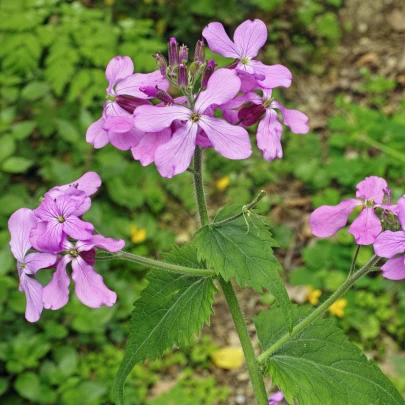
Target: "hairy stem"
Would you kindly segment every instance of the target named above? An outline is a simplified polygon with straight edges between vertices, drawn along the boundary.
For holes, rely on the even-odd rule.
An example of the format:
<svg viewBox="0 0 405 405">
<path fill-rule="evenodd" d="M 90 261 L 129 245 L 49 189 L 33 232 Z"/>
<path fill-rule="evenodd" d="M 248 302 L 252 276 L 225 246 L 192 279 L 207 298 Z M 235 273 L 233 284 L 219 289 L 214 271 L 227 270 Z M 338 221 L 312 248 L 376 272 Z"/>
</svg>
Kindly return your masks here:
<svg viewBox="0 0 405 405">
<path fill-rule="evenodd" d="M 256 399 L 257 405 L 268 405 L 268 400 L 262 376 L 258 365 L 250 338 L 243 316 L 239 303 L 232 285 L 230 282 L 226 282 L 222 277 L 218 277 L 228 305 L 240 340 Z M 202 226 L 209 224 L 209 218 L 207 210 L 203 185 L 202 170 L 202 154 L 201 149 L 197 145 L 194 157 L 194 182 L 197 206 L 200 220 Z"/>
<path fill-rule="evenodd" d="M 380 259 L 378 256 L 374 255 L 360 270 L 355 273 L 344 282 L 335 293 L 331 295 L 328 299 L 317 308 L 307 317 L 294 327 L 291 334 L 287 333 L 268 349 L 261 354 L 257 359 L 259 364 L 263 363 L 268 357 L 274 353 L 284 344 L 294 336 L 300 332 L 321 315 L 335 302 L 348 291 L 357 280 L 372 270 L 375 265 Z"/>
</svg>

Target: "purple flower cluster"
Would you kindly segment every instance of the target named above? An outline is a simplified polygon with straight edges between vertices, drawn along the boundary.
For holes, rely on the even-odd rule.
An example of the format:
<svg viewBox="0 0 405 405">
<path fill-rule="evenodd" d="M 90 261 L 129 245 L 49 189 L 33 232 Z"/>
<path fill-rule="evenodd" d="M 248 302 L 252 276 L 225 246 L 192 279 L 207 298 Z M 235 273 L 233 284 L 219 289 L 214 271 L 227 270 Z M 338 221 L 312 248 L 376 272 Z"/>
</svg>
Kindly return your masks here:
<svg viewBox="0 0 405 405">
<path fill-rule="evenodd" d="M 95 263 L 96 247 L 111 252 L 116 252 L 124 248 L 124 241 L 110 239 L 100 235 L 94 235 L 94 226 L 90 223 L 84 221 L 80 218 L 91 206 L 90 196 L 95 193 L 102 183 L 100 177 L 95 172 L 88 172 L 76 181 L 70 184 L 53 188 L 46 193 L 38 208 L 31 210 L 27 208 L 20 209 L 11 215 L 8 225 L 11 236 L 10 246 L 12 253 L 16 260 L 20 283 L 19 290 L 25 292 L 27 301 L 25 317 L 28 321 L 35 322 L 40 318 L 43 308 L 57 310 L 68 303 L 70 278 L 66 272 L 67 264 L 71 263 L 76 295 L 81 302 L 92 308 L 97 308 L 103 305 L 112 306 L 116 301 L 116 293 L 108 289 L 105 285 L 102 278 L 92 267 Z M 57 267 L 49 284 L 44 287 L 33 277 L 39 270 Z M 75 245 L 71 242 L 76 239 Z"/>
<path fill-rule="evenodd" d="M 257 144 L 267 161 L 282 157 L 281 137 L 282 129 L 276 109 L 280 111 L 284 122 L 294 133 L 308 133 L 307 116 L 299 111 L 287 109 L 272 97 L 272 89 L 280 86 L 287 87 L 291 85 L 292 76 L 289 70 L 281 65 L 267 66 L 254 59 L 267 39 L 267 27 L 261 20 L 247 20 L 236 29 L 232 43 L 221 24 L 216 22 L 208 25 L 202 33 L 212 51 L 235 60 L 229 66 L 216 70 L 215 60 L 205 61 L 204 42 L 198 41 L 192 63 L 188 66 L 189 51 L 185 45 L 179 46 L 175 38 L 171 38 L 168 44 L 168 61 L 159 53 L 154 56 L 160 69 L 150 74 L 133 74 L 133 63 L 129 57 L 116 57 L 107 65 L 106 76 L 109 84 L 102 118 L 88 128 L 86 139 L 98 149 L 109 143 L 122 150 L 131 149 L 134 158 L 144 166 L 154 162 L 161 175 L 170 178 L 187 170 L 191 162 L 196 146 L 212 148 L 228 159 L 247 159 L 252 153 L 249 135 L 245 128 L 260 121 L 257 132 Z M 168 93 L 170 83 L 183 94 L 176 98 Z M 150 99 L 155 99 L 159 104 L 152 104 Z"/>
</svg>

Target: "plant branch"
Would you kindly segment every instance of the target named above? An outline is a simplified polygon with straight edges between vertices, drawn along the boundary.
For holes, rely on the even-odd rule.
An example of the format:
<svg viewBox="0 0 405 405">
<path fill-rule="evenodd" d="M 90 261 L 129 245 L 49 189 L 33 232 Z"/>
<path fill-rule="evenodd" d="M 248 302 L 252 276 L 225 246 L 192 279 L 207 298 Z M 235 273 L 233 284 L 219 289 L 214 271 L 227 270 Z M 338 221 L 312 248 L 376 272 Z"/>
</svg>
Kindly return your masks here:
<svg viewBox="0 0 405 405">
<path fill-rule="evenodd" d="M 378 262 L 380 259 L 378 256 L 374 255 L 360 270 L 355 273 L 344 282 L 335 293 L 331 295 L 328 299 L 317 308 L 307 317 L 294 327 L 291 334 L 287 333 L 268 349 L 263 352 L 257 359 L 257 363 L 261 364 L 270 356 L 274 353 L 284 344 L 294 336 L 300 332 L 321 315 L 336 301 L 348 291 L 356 281 L 364 275 L 370 272 Z"/>
</svg>

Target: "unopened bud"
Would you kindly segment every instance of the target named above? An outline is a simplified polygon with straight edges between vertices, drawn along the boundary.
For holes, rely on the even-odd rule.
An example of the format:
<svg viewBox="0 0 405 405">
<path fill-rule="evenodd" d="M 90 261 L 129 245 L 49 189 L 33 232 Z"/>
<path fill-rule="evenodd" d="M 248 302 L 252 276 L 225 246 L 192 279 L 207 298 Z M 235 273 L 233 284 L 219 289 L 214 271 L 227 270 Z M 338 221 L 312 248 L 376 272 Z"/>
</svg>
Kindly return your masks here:
<svg viewBox="0 0 405 405">
<path fill-rule="evenodd" d="M 258 122 L 266 111 L 262 104 L 256 105 L 257 104 L 252 104 L 242 108 L 238 113 L 238 117 L 241 122 L 242 126 L 250 126 Z"/>
<path fill-rule="evenodd" d="M 391 189 L 387 186 L 383 191 L 384 196 L 383 197 L 383 202 L 381 203 L 389 205 L 392 204 L 392 196 Z"/>
<path fill-rule="evenodd" d="M 194 61 L 203 64 L 205 60 L 205 45 L 203 40 L 199 40 L 196 45 L 194 57 Z"/>
<path fill-rule="evenodd" d="M 168 45 L 168 52 L 169 64 L 172 69 L 175 67 L 179 65 L 179 46 L 177 42 L 176 38 L 172 37 L 169 42 Z"/>
<path fill-rule="evenodd" d="M 194 77 L 200 74 L 203 67 L 203 64 L 200 62 L 194 61 L 190 66 L 190 73 L 192 77 Z"/>
<path fill-rule="evenodd" d="M 154 87 L 150 86 L 146 86 L 144 87 L 140 87 L 139 90 L 144 93 L 150 97 L 156 98 L 164 102 L 164 104 L 172 104 L 174 103 L 174 99 L 170 96 L 170 94 L 163 90 L 158 88 L 158 86 Z"/>
<path fill-rule="evenodd" d="M 180 46 L 179 54 L 179 58 L 180 64 L 186 64 L 188 60 L 188 47 L 183 44 L 184 45 Z"/>
<path fill-rule="evenodd" d="M 216 64 L 214 59 L 211 59 L 205 66 L 202 74 L 201 85 L 202 88 L 206 88 L 209 80 L 213 73 L 215 69 Z"/>
<path fill-rule="evenodd" d="M 157 65 L 160 71 L 162 76 L 164 77 L 166 76 L 167 68 L 167 63 L 165 59 L 161 53 L 159 52 L 153 56 L 156 60 Z"/>
<path fill-rule="evenodd" d="M 183 88 L 184 89 L 188 87 L 188 77 L 187 68 L 184 64 L 180 64 L 179 66 L 178 73 L 178 84 L 179 88 Z"/>
<path fill-rule="evenodd" d="M 146 105 L 150 103 L 146 100 L 126 95 L 119 95 L 117 96 L 116 97 L 116 101 L 119 106 L 128 112 L 132 114 L 136 108 L 142 105 Z"/>
</svg>

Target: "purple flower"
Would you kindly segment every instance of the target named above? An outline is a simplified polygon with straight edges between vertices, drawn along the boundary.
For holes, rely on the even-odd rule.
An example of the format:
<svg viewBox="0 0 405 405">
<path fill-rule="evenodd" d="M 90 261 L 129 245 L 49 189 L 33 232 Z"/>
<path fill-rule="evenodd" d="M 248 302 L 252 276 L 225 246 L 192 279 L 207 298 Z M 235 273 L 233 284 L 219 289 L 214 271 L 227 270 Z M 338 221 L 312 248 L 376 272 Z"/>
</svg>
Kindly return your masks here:
<svg viewBox="0 0 405 405">
<path fill-rule="evenodd" d="M 284 400 L 284 396 L 282 392 L 280 391 L 278 391 L 278 392 L 269 398 L 269 405 L 286 405 L 286 403 Z"/>
<path fill-rule="evenodd" d="M 388 230 L 380 234 L 376 239 L 374 243 L 374 249 L 376 254 L 381 257 L 390 258 L 381 268 L 384 277 L 393 280 L 400 280 L 405 279 L 405 254 L 404 256 L 405 248 L 405 196 L 398 200 L 398 219 L 401 226 L 402 230 L 394 232 Z M 398 257 L 393 257 L 400 254 L 402 255 Z"/>
<path fill-rule="evenodd" d="M 264 159 L 269 161 L 283 157 L 283 152 L 281 142 L 281 137 L 283 129 L 277 113 L 275 109 L 280 111 L 285 125 L 289 126 L 292 132 L 298 134 L 306 134 L 309 130 L 308 123 L 308 117 L 300 111 L 287 109 L 280 103 L 272 98 L 272 90 L 262 89 L 263 95 L 261 96 L 253 92 L 249 92 L 232 100 L 221 107 L 224 111 L 224 115 L 232 124 L 240 121 L 242 125 L 249 126 L 260 121 L 256 135 L 258 148 L 262 150 Z M 234 109 L 239 107 L 247 102 L 252 103 L 238 111 Z"/>
<path fill-rule="evenodd" d="M 259 81 L 261 86 L 265 88 L 274 88 L 279 86 L 288 87 L 291 85 L 292 77 L 291 73 L 286 67 L 279 65 L 266 66 L 261 62 L 254 60 L 260 49 L 267 42 L 267 28 L 263 21 L 256 19 L 254 21 L 248 20 L 244 22 L 236 28 L 234 35 L 234 42 L 232 42 L 226 33 L 222 24 L 218 22 L 210 23 L 203 31 L 203 35 L 207 41 L 211 50 L 224 56 L 237 59 L 234 65 L 237 71 L 248 73 L 254 76 Z"/>
<path fill-rule="evenodd" d="M 374 176 L 368 177 L 357 185 L 356 198 L 344 200 L 336 206 L 322 206 L 316 209 L 311 215 L 309 220 L 312 231 L 315 236 L 323 238 L 331 236 L 346 225 L 350 214 L 356 207 L 363 207 L 360 215 L 355 219 L 350 227 L 349 231 L 355 238 L 357 244 L 362 245 L 372 245 L 382 230 L 381 221 L 374 212 L 377 207 L 396 213 L 397 209 L 397 205 L 391 205 L 383 204 L 384 194 L 388 188 L 386 181 L 382 178 Z"/>
<path fill-rule="evenodd" d="M 93 308 L 100 308 L 102 305 L 111 306 L 115 304 L 117 298 L 116 293 L 108 289 L 104 283 L 102 276 L 97 273 L 93 268 L 95 261 L 95 252 L 94 247 L 98 247 L 111 252 L 116 252 L 122 249 L 125 244 L 123 240 L 115 240 L 99 235 L 94 235 L 90 240 L 77 242 L 75 246 L 65 238 L 62 246 L 66 253 L 59 262 L 52 279 L 48 285 L 43 288 L 42 297 L 44 308 L 56 310 L 61 308 L 68 302 L 69 296 L 69 289 L 70 279 L 66 272 L 67 263 L 72 263 L 72 278 L 75 283 L 75 291 L 76 295 L 81 302 L 87 306 Z"/>
<path fill-rule="evenodd" d="M 34 232 L 32 236 L 32 244 L 41 250 L 52 253 L 56 253 L 60 251 L 61 247 L 61 242 L 68 236 L 74 239 L 81 240 L 87 240 L 91 238 L 94 228 L 92 224 L 81 220 L 75 213 L 82 205 L 85 198 L 77 200 L 72 198 L 68 195 L 61 195 L 55 200 L 47 194 L 38 208 L 34 210 L 35 216 L 45 223 L 38 226 L 39 232 Z"/>
<path fill-rule="evenodd" d="M 142 137 L 143 133 L 132 127 L 124 133 L 107 131 L 103 128 L 104 124 L 105 118 L 111 116 L 131 116 L 133 111 L 127 111 L 131 106 L 134 108 L 139 105 L 147 103 L 148 96 L 138 89 L 142 86 L 159 86 L 162 90 L 167 90 L 169 86 L 168 81 L 161 74 L 159 70 L 149 74 L 133 74 L 134 66 L 132 60 L 126 56 L 117 56 L 110 61 L 106 70 L 106 77 L 109 84 L 107 88 L 107 100 L 103 107 L 104 109 L 102 117 L 88 128 L 86 135 L 86 141 L 91 144 L 96 148 L 102 148 L 110 142 L 114 147 L 123 150 L 127 150 L 137 145 Z"/>
<path fill-rule="evenodd" d="M 30 238 L 30 232 L 36 226 L 37 220 L 32 210 L 26 208 L 22 208 L 12 214 L 9 220 L 8 227 L 11 235 L 10 246 L 13 255 L 17 261 L 17 267 L 20 283 L 19 290 L 25 292 L 26 296 L 26 308 L 25 317 L 30 322 L 35 322 L 39 319 L 43 309 L 42 296 L 42 285 L 31 276 L 36 274 L 39 270 L 54 265 L 58 256 L 47 253 L 31 253 L 27 255 L 27 253 L 31 247 Z"/>
</svg>

